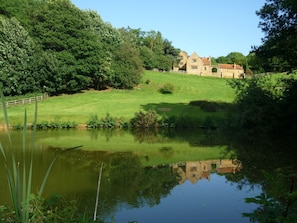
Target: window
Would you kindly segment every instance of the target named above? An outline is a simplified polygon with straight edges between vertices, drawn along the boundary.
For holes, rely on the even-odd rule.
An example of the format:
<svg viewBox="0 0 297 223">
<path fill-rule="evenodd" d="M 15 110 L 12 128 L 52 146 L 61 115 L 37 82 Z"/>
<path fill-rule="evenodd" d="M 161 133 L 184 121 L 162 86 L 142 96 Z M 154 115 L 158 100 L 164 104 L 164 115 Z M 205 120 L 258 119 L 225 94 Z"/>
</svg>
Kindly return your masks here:
<svg viewBox="0 0 297 223">
<path fill-rule="evenodd" d="M 191 66 L 191 69 L 198 69 L 198 66 Z"/>
<path fill-rule="evenodd" d="M 194 172 L 197 171 L 197 167 L 191 167 L 190 170 L 190 172 Z"/>
<path fill-rule="evenodd" d="M 195 63 L 198 61 L 196 59 L 192 59 L 192 62 Z"/>
<path fill-rule="evenodd" d="M 211 169 L 213 170 L 217 169 L 217 165 L 215 164 L 211 164 Z"/>
</svg>

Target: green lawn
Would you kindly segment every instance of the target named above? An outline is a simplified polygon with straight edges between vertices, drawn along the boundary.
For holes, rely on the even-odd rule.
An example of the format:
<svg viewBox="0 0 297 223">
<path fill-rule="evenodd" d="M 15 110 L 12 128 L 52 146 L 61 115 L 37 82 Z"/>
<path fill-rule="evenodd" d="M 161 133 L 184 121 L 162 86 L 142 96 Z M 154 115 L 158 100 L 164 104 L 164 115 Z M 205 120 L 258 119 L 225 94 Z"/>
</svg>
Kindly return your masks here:
<svg viewBox="0 0 297 223">
<path fill-rule="evenodd" d="M 159 113 L 165 113 L 169 115 L 186 115 L 192 117 L 196 116 L 202 118 L 209 114 L 205 113 L 197 106 L 189 106 L 189 101 L 200 100 L 222 102 L 232 102 L 234 98 L 234 92 L 227 83 L 227 80 L 213 77 L 203 77 L 191 75 L 171 73 L 166 73 L 146 71 L 142 83 L 133 90 L 118 90 L 96 91 L 92 90 L 81 93 L 51 97 L 47 100 L 38 103 L 38 121 L 73 121 L 77 123 L 86 123 L 91 115 L 98 115 L 98 117 L 105 117 L 108 112 L 113 117 L 129 119 L 133 117 L 135 112 L 142 110 L 154 109 Z M 22 124 L 25 108 L 27 109 L 28 119 L 29 123 L 33 121 L 35 104 L 25 106 L 11 107 L 8 108 L 8 113 L 11 124 Z M 158 89 L 167 83 L 173 84 L 175 88 L 173 94 L 161 94 Z M 0 122 L 4 123 L 3 115 L 0 115 Z M 146 80 L 150 80 L 150 84 L 145 84 Z"/>
</svg>

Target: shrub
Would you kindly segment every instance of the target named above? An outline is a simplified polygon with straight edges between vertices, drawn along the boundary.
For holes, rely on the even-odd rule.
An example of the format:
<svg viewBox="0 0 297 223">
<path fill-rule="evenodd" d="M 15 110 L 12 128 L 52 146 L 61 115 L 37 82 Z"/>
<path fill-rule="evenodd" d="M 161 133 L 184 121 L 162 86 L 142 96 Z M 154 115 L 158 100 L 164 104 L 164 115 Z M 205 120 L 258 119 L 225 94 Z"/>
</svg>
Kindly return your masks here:
<svg viewBox="0 0 297 223">
<path fill-rule="evenodd" d="M 174 85 L 170 83 L 167 83 L 165 84 L 161 87 L 159 91 L 163 94 L 172 94 L 174 90 Z"/>
<path fill-rule="evenodd" d="M 155 110 L 150 110 L 146 113 L 141 111 L 140 112 L 136 112 L 134 118 L 132 118 L 130 122 L 132 127 L 137 128 L 154 128 L 158 127 L 158 115 Z"/>
<path fill-rule="evenodd" d="M 159 125 L 160 127 L 165 129 L 172 128 L 176 128 L 176 118 L 173 116 L 167 117 L 169 116 L 163 115 L 160 121 L 159 120 Z"/>
<path fill-rule="evenodd" d="M 87 124 L 87 128 L 98 128 L 97 126 L 99 121 L 98 118 L 98 116 L 96 115 L 91 115 L 89 119 L 86 124 Z"/>
<path fill-rule="evenodd" d="M 49 121 L 42 121 L 44 122 L 40 122 L 36 124 L 36 128 L 39 129 L 67 129 L 74 128 L 78 125 L 74 122 L 66 121 L 65 122 L 57 121 L 53 121 L 47 122 Z"/>
<path fill-rule="evenodd" d="M 112 117 L 108 112 L 105 117 L 100 119 L 99 120 L 97 115 L 92 115 L 90 118 L 87 122 L 87 127 L 90 128 L 106 129 L 125 128 L 125 129 L 128 128 L 129 124 L 122 118 L 116 118 Z"/>
</svg>

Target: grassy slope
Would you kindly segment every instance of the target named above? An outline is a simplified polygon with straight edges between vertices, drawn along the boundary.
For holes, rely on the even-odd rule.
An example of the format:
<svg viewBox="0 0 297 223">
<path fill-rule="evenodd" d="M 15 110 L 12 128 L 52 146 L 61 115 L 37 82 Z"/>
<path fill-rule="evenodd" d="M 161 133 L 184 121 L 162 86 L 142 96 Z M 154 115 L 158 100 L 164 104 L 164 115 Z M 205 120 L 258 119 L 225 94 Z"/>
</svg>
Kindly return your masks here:
<svg viewBox="0 0 297 223">
<path fill-rule="evenodd" d="M 114 117 L 122 117 L 129 119 L 133 117 L 135 112 L 152 108 L 156 109 L 160 113 L 164 112 L 169 114 L 182 115 L 188 115 L 194 117 L 202 117 L 209 114 L 205 113 L 198 106 L 188 106 L 189 102 L 195 100 L 200 100 L 230 102 L 234 100 L 234 92 L 227 84 L 226 79 L 212 78 L 181 74 L 152 72 L 147 71 L 143 79 L 143 83 L 134 90 L 113 90 L 101 92 L 95 91 L 89 91 L 72 95 L 66 95 L 55 97 L 51 97 L 47 100 L 38 103 L 38 121 L 53 121 L 57 120 L 66 121 L 74 121 L 77 123 L 85 123 L 92 114 L 96 114 L 100 117 L 105 117 L 106 113 L 110 113 Z M 78 137 L 76 135 L 58 140 L 46 136 L 46 132 L 44 132 L 45 136 L 41 138 L 42 143 L 57 147 L 65 148 L 71 146 L 83 145 L 84 150 L 88 150 L 119 151 L 130 151 L 138 154 L 141 160 L 144 165 L 154 165 L 162 163 L 172 163 L 180 161 L 214 159 L 221 157 L 221 152 L 225 149 L 219 146 L 210 147 L 192 147 L 186 142 L 178 144 L 169 142 L 156 145 L 151 145 L 147 143 L 135 144 L 133 136 L 120 138 L 111 141 L 115 143 L 106 143 L 104 139 L 99 140 L 94 144 L 87 135 Z M 27 106 L 12 107 L 8 108 L 8 115 L 12 124 L 21 124 L 23 119 L 25 107 L 26 107 L 28 115 L 28 122 L 32 122 L 34 114 L 34 105 L 25 105 Z M 162 95 L 158 90 L 166 83 L 172 83 L 175 87 L 173 95 Z M 163 154 L 159 149 L 165 146 L 172 148 L 172 154 L 167 158 L 168 154 Z M 147 79 L 151 81 L 149 85 L 144 83 Z M 3 123 L 3 116 L 0 116 L 0 122 Z M 150 157 L 149 162 L 143 157 Z M 121 147 L 117 146 L 120 141 Z"/>
<path fill-rule="evenodd" d="M 159 113 L 163 113 L 178 115 L 185 115 L 202 117 L 207 114 L 201 111 L 200 107 L 194 106 L 188 106 L 189 102 L 195 100 L 205 100 L 212 101 L 231 102 L 234 98 L 234 92 L 227 84 L 226 79 L 222 79 L 210 77 L 203 77 L 191 75 L 168 73 L 163 73 L 146 71 L 145 75 L 143 79 L 143 83 L 133 90 L 89 91 L 82 93 L 52 97 L 47 100 L 38 103 L 38 121 L 73 121 L 77 123 L 86 123 L 90 116 L 95 114 L 99 117 L 104 117 L 108 112 L 113 117 L 122 117 L 129 119 L 133 117 L 135 112 L 142 110 L 147 110 L 151 108 L 156 109 Z M 7 108 L 11 124 L 21 124 L 23 119 L 24 109 L 23 105 L 18 107 L 13 107 Z M 172 83 L 175 87 L 174 93 L 170 95 L 165 95 L 158 92 L 159 88 L 166 83 Z M 28 116 L 28 123 L 32 122 L 34 114 L 34 105 L 26 105 Z M 149 85 L 144 83 L 148 78 L 151 81 Z M 0 116 L 0 123 L 3 123 L 3 116 Z"/>
</svg>

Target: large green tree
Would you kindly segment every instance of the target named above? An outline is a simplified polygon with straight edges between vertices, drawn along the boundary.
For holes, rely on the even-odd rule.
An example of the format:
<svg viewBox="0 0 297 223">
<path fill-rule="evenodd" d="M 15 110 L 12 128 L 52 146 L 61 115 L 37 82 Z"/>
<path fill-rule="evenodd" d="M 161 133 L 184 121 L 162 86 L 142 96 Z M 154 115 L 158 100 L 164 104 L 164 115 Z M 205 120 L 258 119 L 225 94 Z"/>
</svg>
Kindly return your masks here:
<svg viewBox="0 0 297 223">
<path fill-rule="evenodd" d="M 34 60 L 34 56 L 35 46 L 34 42 L 26 30 L 22 27 L 17 19 L 13 18 L 7 18 L 0 16 L 0 84 L 4 94 L 7 95 L 15 95 L 24 94 L 29 92 L 33 92 L 37 90 L 39 85 L 39 79 L 35 78 L 32 72 L 32 65 Z"/>
<path fill-rule="evenodd" d="M 246 64 L 246 58 L 242 53 L 238 52 L 232 52 L 228 54 L 227 57 L 229 60 L 230 58 L 231 63 L 235 63 L 240 65 L 243 66 Z"/>
<path fill-rule="evenodd" d="M 139 56 L 139 51 L 130 44 L 126 42 L 122 44 L 121 44 L 117 51 L 115 52 L 113 60 L 112 66 L 111 66 L 113 73 L 110 78 L 110 85 L 116 88 L 126 89 L 130 89 L 134 87 L 138 84 L 139 84 L 142 79 L 143 73 L 143 66 L 142 61 Z"/>
<path fill-rule="evenodd" d="M 93 76 L 98 70 L 99 63 L 101 58 L 99 52 L 101 52 L 102 47 L 96 35 L 88 28 L 88 19 L 87 15 L 77 8 L 68 0 L 46 0 L 42 7 L 35 11 L 34 16 L 31 18 L 33 30 L 31 34 L 38 42 L 44 51 L 53 54 L 56 59 L 65 66 L 67 66 L 67 70 L 64 69 L 62 73 L 63 74 L 61 86 L 65 86 L 60 91 L 69 92 L 76 92 L 80 90 L 85 89 L 91 85 Z"/>
<path fill-rule="evenodd" d="M 243 135 L 279 135 L 277 136 L 286 135 L 290 135 L 295 136 L 297 132 L 297 119 L 296 115 L 297 103 L 296 99 L 297 97 L 297 82 L 296 78 L 288 77 L 281 78 L 276 81 L 267 76 L 256 75 L 251 78 L 242 79 L 233 79 L 229 81 L 230 85 L 236 90 L 236 98 L 231 110 L 229 113 L 228 126 L 235 132 L 240 133 Z"/>
<path fill-rule="evenodd" d="M 97 68 L 92 76 L 93 83 L 93 87 L 98 90 L 106 88 L 109 84 L 110 76 L 112 73 L 111 66 L 114 54 L 117 50 L 121 43 L 125 42 L 124 41 L 120 31 L 112 27 L 110 23 L 105 23 L 97 13 L 93 11 L 86 11 L 88 18 L 88 23 L 91 31 L 95 34 L 96 38 L 102 45 L 101 49 L 97 51 L 98 56 L 99 54 L 98 62 L 94 64 Z"/>
<path fill-rule="evenodd" d="M 227 56 L 218 56 L 220 57 L 216 58 L 216 62 L 219 63 L 224 64 L 228 64 L 232 63 L 231 58 L 225 57 Z"/>
<path fill-rule="evenodd" d="M 28 39 L 32 40 L 32 51 L 28 51 L 28 40 L 17 46 L 29 55 L 24 61 L 14 68 L 24 71 L 26 75 L 19 73 L 10 84 L 14 83 L 15 87 L 7 87 L 7 94 L 22 94 L 37 90 L 46 91 L 51 94 L 72 93 L 88 88 L 103 89 L 109 86 L 124 88 L 131 88 L 140 82 L 142 71 L 138 65 L 143 64 L 146 69 L 155 69 L 170 70 L 180 51 L 172 46 L 171 42 L 163 38 L 160 32 L 153 31 L 145 32 L 138 29 L 115 29 L 110 24 L 103 22 L 99 15 L 93 11 L 82 11 L 72 4 L 70 0 L 0 0 L 0 13 L 6 19 L 16 18 L 19 28 L 27 32 Z M 5 40 L 2 34 L 2 45 L 3 49 L 8 47 L 20 37 L 11 32 L 5 32 L 7 39 L 11 38 L 13 41 Z M 26 78 L 27 89 L 22 89 L 19 85 L 23 81 L 18 81 L 20 77 Z M 11 61 L 3 59 L 2 67 L 7 66 Z M 119 58 L 123 49 L 127 49 L 127 54 L 123 54 L 123 58 Z M 8 89 L 19 89 L 12 92 L 8 92 Z M 17 54 L 21 51 L 16 50 L 12 53 Z M 3 74 L 2 79 L 8 80 Z M 7 50 L 3 50 L 3 54 L 7 53 Z M 3 68 L 0 72 L 6 72 Z"/>
<path fill-rule="evenodd" d="M 258 11 L 256 13 L 261 19 L 259 26 L 265 34 L 262 45 L 258 47 L 255 47 L 255 51 L 258 56 L 266 59 L 267 66 L 271 70 L 276 69 L 279 71 L 285 71 L 283 70 L 291 71 L 297 68 L 297 1 L 295 0 L 266 0 L 266 2 L 262 8 Z M 269 64 L 273 64 L 274 65 L 269 67 Z"/>
<path fill-rule="evenodd" d="M 28 30 L 30 21 L 30 17 L 33 13 L 34 9 L 38 8 L 41 3 L 42 5 L 42 1 L 32 0 L 1 0 L 0 3 L 0 14 L 4 15 L 4 16 L 9 18 L 13 17 L 17 18 L 20 23 L 24 28 Z"/>
<path fill-rule="evenodd" d="M 146 69 L 154 69 L 154 68 L 167 71 L 171 70 L 174 64 L 178 63 L 180 49 L 175 48 L 169 40 L 163 38 L 161 33 L 153 30 L 146 32 L 139 29 L 133 29 L 129 27 L 127 28 L 121 28 L 120 31 L 125 41 L 130 43 L 134 45 L 134 47 L 138 48 L 140 52 L 140 56 L 143 61 L 144 67 Z"/>
</svg>

